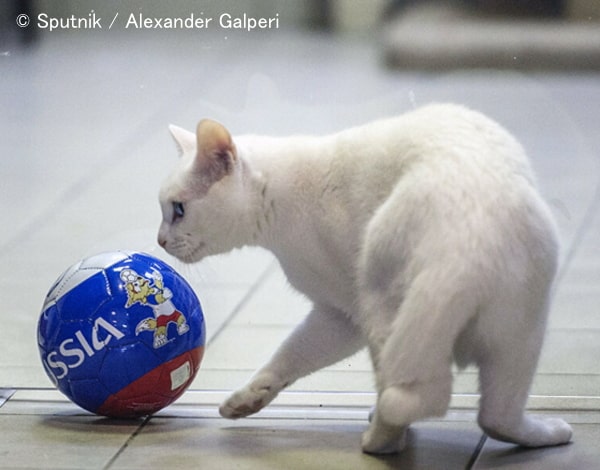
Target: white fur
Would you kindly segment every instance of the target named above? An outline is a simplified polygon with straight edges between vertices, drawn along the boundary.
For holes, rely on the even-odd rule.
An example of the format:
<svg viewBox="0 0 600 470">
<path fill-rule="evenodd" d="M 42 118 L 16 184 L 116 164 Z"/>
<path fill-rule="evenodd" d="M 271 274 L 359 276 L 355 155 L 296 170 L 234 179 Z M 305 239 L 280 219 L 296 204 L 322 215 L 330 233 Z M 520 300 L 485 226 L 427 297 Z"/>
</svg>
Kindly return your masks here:
<svg viewBox="0 0 600 470">
<path fill-rule="evenodd" d="M 279 391 L 299 378 L 338 361 L 367 345 L 372 356 L 379 398 L 371 424 L 363 437 L 363 450 L 374 454 L 401 451 L 406 427 L 415 420 L 445 414 L 451 396 L 453 360 L 461 366 L 474 363 L 480 367 L 480 426 L 492 437 L 527 446 L 564 444 L 571 439 L 571 429 L 564 421 L 535 419 L 523 413 L 543 340 L 558 249 L 554 222 L 538 192 L 526 157 L 521 147 L 503 128 L 480 114 L 455 105 L 432 105 L 401 116 L 322 137 L 301 136 L 285 138 L 241 136 L 229 141 L 223 127 L 217 152 L 197 136 L 177 128 L 172 131 L 184 156 L 160 192 L 164 217 L 158 241 L 170 253 L 189 263 L 245 245 L 260 245 L 275 253 L 291 284 L 314 302 L 314 309 L 246 386 L 232 395 L 219 409 L 223 416 L 236 419 L 256 412 L 273 400 Z M 193 168 L 209 154 L 221 158 L 219 177 L 193 187 L 202 174 Z M 172 202 L 183 202 L 186 216 L 174 221 Z"/>
</svg>

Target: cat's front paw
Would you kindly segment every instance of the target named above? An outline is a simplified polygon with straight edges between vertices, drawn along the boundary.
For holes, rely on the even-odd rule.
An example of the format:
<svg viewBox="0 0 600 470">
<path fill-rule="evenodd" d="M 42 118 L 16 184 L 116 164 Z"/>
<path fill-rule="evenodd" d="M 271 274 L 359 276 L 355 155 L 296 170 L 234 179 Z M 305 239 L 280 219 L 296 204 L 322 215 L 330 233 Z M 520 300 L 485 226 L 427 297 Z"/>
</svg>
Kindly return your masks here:
<svg viewBox="0 0 600 470">
<path fill-rule="evenodd" d="M 245 387 L 232 394 L 219 408 L 219 412 L 224 418 L 233 419 L 239 419 L 250 415 L 256 413 L 272 401 L 283 387 L 278 384 L 271 374 L 262 374 Z"/>
</svg>

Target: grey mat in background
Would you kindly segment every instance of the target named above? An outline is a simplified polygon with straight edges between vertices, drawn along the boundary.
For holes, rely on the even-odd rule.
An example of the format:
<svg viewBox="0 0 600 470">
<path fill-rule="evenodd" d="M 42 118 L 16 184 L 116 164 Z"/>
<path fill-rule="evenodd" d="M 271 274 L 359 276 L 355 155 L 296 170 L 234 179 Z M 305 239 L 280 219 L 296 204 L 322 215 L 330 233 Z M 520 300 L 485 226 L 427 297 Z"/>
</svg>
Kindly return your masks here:
<svg viewBox="0 0 600 470">
<path fill-rule="evenodd" d="M 382 36 L 382 43 L 386 62 L 391 66 L 402 68 L 441 69 L 456 68 L 505 68 L 531 70 L 600 70 L 600 23 L 591 19 L 575 21 L 552 19 L 541 20 L 496 18 L 477 14 L 456 5 L 440 2 L 420 4 L 404 10 L 386 23 Z"/>
</svg>

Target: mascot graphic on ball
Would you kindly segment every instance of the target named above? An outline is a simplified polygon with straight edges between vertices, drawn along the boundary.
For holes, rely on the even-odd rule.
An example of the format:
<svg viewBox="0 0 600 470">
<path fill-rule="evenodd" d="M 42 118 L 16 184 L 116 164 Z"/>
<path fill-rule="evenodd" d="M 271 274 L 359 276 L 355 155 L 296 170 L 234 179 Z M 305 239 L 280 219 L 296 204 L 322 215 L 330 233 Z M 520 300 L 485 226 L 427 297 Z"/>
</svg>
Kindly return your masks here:
<svg viewBox="0 0 600 470">
<path fill-rule="evenodd" d="M 154 316 L 141 320 L 136 327 L 136 336 L 145 331 L 152 331 L 154 335 L 153 343 L 154 349 L 159 348 L 168 343 L 168 326 L 172 323 L 176 324 L 178 336 L 190 331 L 185 316 L 177 309 L 171 300 L 173 296 L 171 290 L 165 287 L 160 273 L 156 270 L 147 278 L 140 275 L 132 269 L 123 269 L 120 276 L 126 287 L 128 300 L 124 307 L 128 308 L 137 303 L 149 307 L 153 310 Z"/>
</svg>

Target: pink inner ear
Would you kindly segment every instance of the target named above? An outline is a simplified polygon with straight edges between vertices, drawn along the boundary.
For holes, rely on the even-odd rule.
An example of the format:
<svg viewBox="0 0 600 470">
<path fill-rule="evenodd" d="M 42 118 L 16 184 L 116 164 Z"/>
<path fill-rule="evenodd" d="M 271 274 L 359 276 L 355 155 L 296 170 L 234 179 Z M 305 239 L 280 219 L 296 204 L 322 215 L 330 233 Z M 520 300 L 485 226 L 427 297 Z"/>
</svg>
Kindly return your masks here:
<svg viewBox="0 0 600 470">
<path fill-rule="evenodd" d="M 234 143 L 230 134 L 226 128 L 218 122 L 206 119 L 199 122 L 196 130 L 197 148 L 197 152 L 195 164 L 196 171 L 202 174 L 203 179 L 211 185 L 233 171 L 234 167 L 234 163 L 237 157 Z"/>
<path fill-rule="evenodd" d="M 214 158 L 215 155 L 230 153 L 233 159 L 235 157 L 235 148 L 230 134 L 226 128 L 216 121 L 206 119 L 199 122 L 197 126 L 196 133 L 198 157 L 209 158 Z"/>
</svg>

